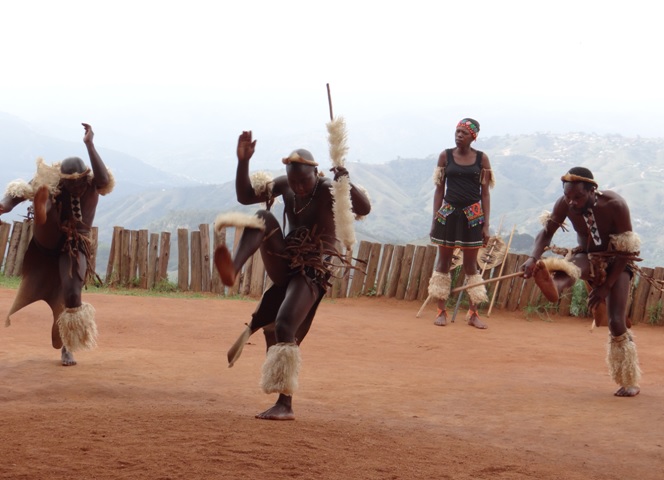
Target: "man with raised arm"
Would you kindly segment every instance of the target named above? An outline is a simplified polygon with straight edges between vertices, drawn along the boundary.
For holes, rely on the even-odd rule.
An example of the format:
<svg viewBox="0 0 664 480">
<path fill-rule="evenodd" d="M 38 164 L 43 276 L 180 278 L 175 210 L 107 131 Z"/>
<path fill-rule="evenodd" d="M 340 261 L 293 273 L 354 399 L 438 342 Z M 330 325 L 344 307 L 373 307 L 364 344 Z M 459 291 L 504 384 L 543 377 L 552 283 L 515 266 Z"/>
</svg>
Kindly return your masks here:
<svg viewBox="0 0 664 480">
<path fill-rule="evenodd" d="M 344 227 L 335 224 L 333 212 L 334 197 L 331 191 L 332 181 L 319 173 L 312 154 L 304 149 L 295 150 L 281 162 L 286 165 L 286 174 L 273 180 L 264 174 L 249 175 L 249 161 L 254 153 L 256 143 L 249 130 L 240 135 L 237 148 L 238 163 L 236 181 L 237 200 L 244 205 L 266 203 L 266 208 L 253 215 L 229 213 L 219 215 L 214 223 L 217 230 L 226 226 L 245 227 L 233 258 L 226 245 L 221 245 L 215 250 L 214 261 L 223 284 L 232 286 L 244 263 L 259 249 L 268 275 L 273 284 L 263 295 L 249 325 L 229 353 L 229 366 L 232 366 L 249 336 L 260 328 L 264 329 L 268 354 L 262 369 L 261 387 L 265 393 L 278 393 L 278 399 L 271 408 L 255 416 L 260 419 L 293 420 L 292 396 L 297 388 L 301 360 L 299 346 L 309 329 L 317 308 L 327 289 L 335 260 L 341 257 L 338 250 L 337 230 Z M 359 216 L 367 215 L 371 208 L 369 199 L 362 190 L 351 184 L 350 197 L 353 213 Z M 269 210 L 276 197 L 282 197 L 284 205 L 284 216 L 288 226 L 283 228 Z M 345 168 L 337 166 L 334 170 L 335 180 L 349 174 Z"/>
<path fill-rule="evenodd" d="M 86 281 L 94 274 L 91 263 L 93 253 L 90 234 L 100 196 L 111 192 L 114 185 L 113 178 L 100 157 L 93 143 L 94 133 L 90 125 L 83 123 L 85 133 L 83 140 L 89 156 L 91 169 L 78 157 L 71 157 L 48 166 L 41 158 L 37 162 L 37 171 L 32 181 L 15 180 L 8 185 L 5 195 L 0 202 L 0 214 L 9 212 L 18 204 L 27 200 L 32 200 L 31 210 L 34 224 L 33 235 L 23 261 L 21 283 L 5 324 L 10 325 L 10 315 L 38 300 L 45 300 L 52 309 L 54 320 L 52 328 L 52 346 L 61 350 L 61 362 L 65 367 L 77 364 L 72 353 L 77 350 L 93 348 L 96 344 L 97 331 L 94 307 L 82 301 L 81 293 Z"/>
</svg>

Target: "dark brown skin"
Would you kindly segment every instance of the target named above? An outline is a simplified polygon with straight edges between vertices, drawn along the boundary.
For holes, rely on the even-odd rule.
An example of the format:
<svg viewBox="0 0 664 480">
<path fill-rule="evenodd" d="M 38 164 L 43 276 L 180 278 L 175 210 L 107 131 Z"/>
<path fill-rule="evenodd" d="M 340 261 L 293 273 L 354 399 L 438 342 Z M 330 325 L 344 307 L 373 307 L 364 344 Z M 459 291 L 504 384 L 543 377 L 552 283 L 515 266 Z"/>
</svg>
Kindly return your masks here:
<svg viewBox="0 0 664 480">
<path fill-rule="evenodd" d="M 233 260 L 234 272 L 239 272 L 243 264 L 259 247 L 268 276 L 276 285 L 287 285 L 286 295 L 276 315 L 274 335 L 266 335 L 267 348 L 276 343 L 300 343 L 304 338 L 296 338 L 296 333 L 317 299 L 319 292 L 318 287 L 312 288 L 311 280 L 303 275 L 290 275 L 289 261 L 273 254 L 284 252 L 286 244 L 284 236 L 278 221 L 269 211 L 261 210 L 256 214 L 265 220 L 266 230 L 245 228 Z M 316 233 L 323 236 L 323 241 L 333 247 L 336 241 L 335 226 L 332 207 L 333 199 L 330 190 L 333 181 L 325 177 L 319 177 L 316 167 L 298 163 L 292 163 L 286 166 L 286 175 L 275 178 L 271 197 L 282 197 L 290 231 L 303 227 L 309 230 L 315 229 Z M 245 131 L 239 136 L 237 150 L 238 162 L 236 180 L 236 193 L 238 201 L 245 205 L 261 203 L 268 201 L 267 194 L 257 195 L 251 185 L 249 170 L 249 162 L 255 151 L 256 141 L 252 139 L 252 131 Z M 274 406 L 256 416 L 262 419 L 289 420 L 294 418 L 291 396 L 280 394 Z M 369 200 L 361 190 L 351 185 L 351 202 L 354 214 L 365 216 L 371 209 Z M 348 174 L 345 168 L 335 168 L 335 178 Z M 297 150 L 304 159 L 313 160 L 310 153 L 305 150 Z"/>
<path fill-rule="evenodd" d="M 83 221 L 76 224 L 77 230 L 82 233 L 89 233 L 94 220 L 99 194 L 97 190 L 108 186 L 110 179 L 107 169 L 96 150 L 93 141 L 94 133 L 90 125 L 83 123 L 85 133 L 83 141 L 87 149 L 94 177 L 90 185 L 86 179 L 70 180 L 62 180 L 60 184 L 60 192 L 57 197 L 51 197 L 43 186 L 35 196 L 35 212 L 39 211 L 43 214 L 36 214 L 33 232 L 34 241 L 40 246 L 48 250 L 57 249 L 62 239 L 61 225 L 67 223 L 73 218 L 71 210 L 71 196 L 80 196 Z M 59 255 L 59 273 L 64 295 L 65 307 L 70 308 L 79 307 L 82 303 L 81 296 L 87 265 L 87 261 L 83 253 L 78 253 L 78 270 L 69 275 L 74 261 L 66 252 Z M 61 172 L 69 174 L 84 171 L 86 167 L 80 158 L 72 157 L 62 161 Z M 0 214 L 8 212 L 27 199 L 6 197 L 0 201 Z M 62 364 L 68 366 L 77 364 L 72 355 L 63 345 L 61 352 Z M 54 326 L 53 332 L 59 336 Z"/>
<path fill-rule="evenodd" d="M 532 276 L 536 261 L 550 244 L 554 235 L 562 222 L 568 219 L 577 235 L 578 245 L 588 252 L 599 252 L 606 251 L 610 235 L 623 233 L 632 231 L 631 215 L 626 201 L 617 193 L 610 191 L 597 192 L 596 187 L 584 182 L 565 182 L 564 187 L 564 195 L 557 200 L 554 206 L 551 219 L 537 235 L 531 256 L 522 266 L 525 279 Z M 588 306 L 592 311 L 601 301 L 606 301 L 609 320 L 608 328 L 613 336 L 619 336 L 627 331 L 626 313 L 631 277 L 625 270 L 628 260 L 623 257 L 616 257 L 613 263 L 608 269 L 606 281 L 600 285 L 593 285 L 588 297 Z M 590 208 L 592 208 L 602 242 L 596 246 L 591 239 L 583 214 Z M 590 263 L 586 253 L 578 253 L 570 259 L 581 271 L 581 279 L 590 280 Z M 562 272 L 555 272 L 553 279 L 559 293 L 570 287 L 575 283 L 574 279 Z M 635 396 L 640 392 L 637 387 L 621 388 L 616 392 L 616 396 Z"/>
<path fill-rule="evenodd" d="M 464 166 L 473 165 L 476 159 L 477 151 L 470 146 L 475 139 L 466 128 L 456 127 L 455 138 L 456 147 L 453 151 L 454 160 L 458 164 Z M 490 214 L 490 197 L 489 180 L 487 177 L 481 187 L 481 200 L 485 218 L 483 229 L 483 241 L 485 245 L 489 242 L 490 234 L 489 226 Z M 452 265 L 454 248 L 438 246 L 439 253 L 435 271 L 443 273 L 449 273 Z M 477 260 L 479 249 L 463 249 L 463 267 L 465 275 L 473 275 L 477 273 Z M 436 213 L 441 208 L 445 193 L 445 177 L 436 187 L 433 206 L 434 222 Z M 439 326 L 444 326 L 447 322 L 447 316 L 445 306 L 445 301 L 439 299 L 438 306 L 440 313 L 434 323 Z M 482 329 L 488 328 L 476 314 L 472 314 L 468 321 L 469 325 Z M 447 164 L 447 155 L 444 150 L 439 156 L 437 165 L 444 170 Z M 482 162 L 482 168 L 487 169 L 491 168 L 488 156 L 483 153 Z M 477 305 L 470 304 L 470 310 L 477 311 Z"/>
</svg>

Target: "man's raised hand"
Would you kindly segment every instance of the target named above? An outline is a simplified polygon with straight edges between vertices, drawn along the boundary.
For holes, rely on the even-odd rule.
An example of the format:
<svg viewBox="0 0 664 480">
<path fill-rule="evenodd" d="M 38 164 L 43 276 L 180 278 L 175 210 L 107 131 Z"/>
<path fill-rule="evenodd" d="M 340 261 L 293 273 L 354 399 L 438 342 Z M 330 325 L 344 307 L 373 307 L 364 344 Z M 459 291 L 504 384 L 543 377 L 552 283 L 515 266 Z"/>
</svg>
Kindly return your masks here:
<svg viewBox="0 0 664 480">
<path fill-rule="evenodd" d="M 85 134 L 83 140 L 85 144 L 92 143 L 93 141 L 94 133 L 91 126 L 89 124 L 83 123 L 82 124 L 83 128 L 84 126 Z"/>
<path fill-rule="evenodd" d="M 243 162 L 248 162 L 253 155 L 255 150 L 256 140 L 252 140 L 252 131 L 243 131 L 239 137 L 238 142 L 237 149 L 237 153 L 238 161 Z"/>
</svg>

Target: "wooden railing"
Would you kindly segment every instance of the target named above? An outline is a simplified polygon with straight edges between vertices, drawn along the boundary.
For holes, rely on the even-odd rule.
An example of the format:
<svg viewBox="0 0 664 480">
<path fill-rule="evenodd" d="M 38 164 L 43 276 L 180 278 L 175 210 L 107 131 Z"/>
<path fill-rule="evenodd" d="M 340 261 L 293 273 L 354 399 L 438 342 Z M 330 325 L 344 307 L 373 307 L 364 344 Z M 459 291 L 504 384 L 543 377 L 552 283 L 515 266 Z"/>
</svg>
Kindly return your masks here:
<svg viewBox="0 0 664 480">
<path fill-rule="evenodd" d="M 127 230 L 121 227 L 114 227 L 104 280 L 105 285 L 152 289 L 161 282 L 172 280 L 180 291 L 207 292 L 229 296 L 241 295 L 259 297 L 269 284 L 261 257 L 258 252 L 246 262 L 234 285 L 228 288 L 222 284 L 211 260 L 215 247 L 223 242 L 233 250 L 237 245 L 243 229 L 230 227 L 216 233 L 210 224 L 201 224 L 198 230 L 178 229 L 176 241 L 172 241 L 170 232 L 150 233 L 146 230 Z M 362 241 L 354 253 L 353 269 L 340 269 L 333 279 L 328 295 L 333 298 L 368 296 L 395 298 L 400 300 L 424 302 L 427 297 L 428 281 L 433 271 L 438 249 L 432 245 L 398 245 L 374 243 Z M 510 311 L 538 308 L 561 315 L 570 315 L 572 300 L 571 291 L 566 292 L 556 306 L 547 304 L 534 282 L 518 276 L 501 281 L 488 284 L 487 290 L 496 308 Z M 0 223 L 0 265 L 4 262 L 4 276 L 20 276 L 23 257 L 32 234 L 32 223 L 27 222 Z M 631 295 L 628 313 L 634 323 L 662 319 L 663 293 L 646 281 L 637 281 Z M 528 255 L 509 253 L 505 256 L 502 270 L 498 267 L 485 271 L 484 278 L 488 279 L 518 271 Z M 644 274 L 664 281 L 664 268 L 643 268 Z M 464 280 L 463 272 L 457 269 L 453 285 L 462 285 Z M 171 243 L 177 245 L 177 262 L 171 261 Z M 92 232 L 94 249 L 96 253 L 98 233 L 95 227 Z M 448 305 L 453 304 L 458 298 L 452 295 Z M 169 272 L 169 265 L 174 263 L 176 267 Z"/>
</svg>

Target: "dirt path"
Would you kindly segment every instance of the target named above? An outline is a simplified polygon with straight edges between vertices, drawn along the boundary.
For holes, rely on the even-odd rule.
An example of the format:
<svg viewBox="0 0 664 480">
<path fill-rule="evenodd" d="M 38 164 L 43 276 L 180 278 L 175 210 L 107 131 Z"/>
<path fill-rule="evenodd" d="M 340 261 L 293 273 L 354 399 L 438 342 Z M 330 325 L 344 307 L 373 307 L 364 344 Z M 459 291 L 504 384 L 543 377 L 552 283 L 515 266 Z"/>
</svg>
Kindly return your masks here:
<svg viewBox="0 0 664 480">
<path fill-rule="evenodd" d="M 256 306 L 253 301 L 211 299 L 171 299 L 88 294 L 84 298 L 96 307 L 100 336 L 98 349 L 77 354 L 77 367 L 59 367 L 59 352 L 50 347 L 50 313 L 45 303 L 34 305 L 15 315 L 11 327 L 0 330 L 0 479 L 293 479 L 664 479 L 664 329 L 638 325 L 635 330 L 644 375 L 641 395 L 632 399 L 616 398 L 605 365 L 606 327 L 590 333 L 587 322 L 560 318 L 549 321 L 494 311 L 485 332 L 468 327 L 461 317 L 449 327 L 433 327 L 433 306 L 422 319 L 414 318 L 420 304 L 369 298 L 324 302 L 302 349 L 303 367 L 295 403 L 296 422 L 263 422 L 252 417 L 275 400 L 259 391 L 258 382 L 264 351 L 262 334 L 253 335 L 237 365 L 227 369 L 225 354 Z M 15 291 L 0 289 L 1 311 L 7 312 Z"/>
</svg>

